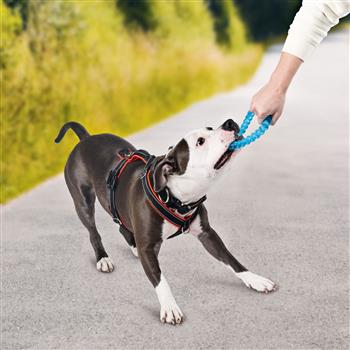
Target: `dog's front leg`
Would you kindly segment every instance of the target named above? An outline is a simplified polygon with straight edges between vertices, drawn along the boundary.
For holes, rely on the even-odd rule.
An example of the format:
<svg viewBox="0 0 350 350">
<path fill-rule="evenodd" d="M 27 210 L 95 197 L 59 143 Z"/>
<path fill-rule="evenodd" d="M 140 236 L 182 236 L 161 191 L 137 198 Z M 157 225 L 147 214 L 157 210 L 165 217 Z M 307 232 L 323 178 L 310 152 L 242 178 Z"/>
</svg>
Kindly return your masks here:
<svg viewBox="0 0 350 350">
<path fill-rule="evenodd" d="M 183 314 L 181 310 L 177 304 L 169 286 L 166 279 L 164 275 L 161 271 L 159 265 L 157 254 L 159 249 L 156 244 L 154 246 L 153 244 L 139 249 L 139 255 L 142 265 L 147 276 L 154 287 L 161 307 L 160 314 L 160 318 L 161 322 L 165 323 L 174 324 L 180 324 L 183 320 Z"/>
<path fill-rule="evenodd" d="M 242 280 L 246 286 L 260 292 L 270 292 L 276 289 L 276 284 L 268 279 L 253 273 L 249 271 L 230 253 L 221 239 L 212 227 L 211 229 L 208 221 L 207 212 L 204 206 L 201 206 L 199 214 L 191 227 L 190 232 L 194 234 L 199 240 L 207 251 L 215 258 L 229 267 L 232 268 L 236 276 Z"/>
</svg>

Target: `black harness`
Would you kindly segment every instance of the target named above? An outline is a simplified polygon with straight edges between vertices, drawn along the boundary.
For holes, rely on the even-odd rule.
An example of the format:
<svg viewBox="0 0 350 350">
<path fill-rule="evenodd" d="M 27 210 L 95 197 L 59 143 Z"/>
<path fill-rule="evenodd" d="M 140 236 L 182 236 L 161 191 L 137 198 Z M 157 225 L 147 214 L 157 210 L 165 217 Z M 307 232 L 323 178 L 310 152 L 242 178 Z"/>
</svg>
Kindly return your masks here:
<svg viewBox="0 0 350 350">
<path fill-rule="evenodd" d="M 170 190 L 166 187 L 159 192 L 154 192 L 151 170 L 150 168 L 156 156 L 150 155 L 146 150 L 138 150 L 133 152 L 131 151 L 120 152 L 119 154 L 122 159 L 118 163 L 117 165 L 110 173 L 107 180 L 107 187 L 109 191 L 109 199 L 110 211 L 114 221 L 126 230 L 131 232 L 123 222 L 117 210 L 115 198 L 115 192 L 118 184 L 118 180 L 121 176 L 126 166 L 132 162 L 137 161 L 142 161 L 145 165 L 140 177 L 142 185 L 148 200 L 154 210 L 163 218 L 178 228 L 176 232 L 167 238 L 168 239 L 172 238 L 186 232 L 198 213 L 200 204 L 206 200 L 206 195 L 197 201 L 189 204 L 184 204 L 178 199 L 171 194 Z"/>
</svg>

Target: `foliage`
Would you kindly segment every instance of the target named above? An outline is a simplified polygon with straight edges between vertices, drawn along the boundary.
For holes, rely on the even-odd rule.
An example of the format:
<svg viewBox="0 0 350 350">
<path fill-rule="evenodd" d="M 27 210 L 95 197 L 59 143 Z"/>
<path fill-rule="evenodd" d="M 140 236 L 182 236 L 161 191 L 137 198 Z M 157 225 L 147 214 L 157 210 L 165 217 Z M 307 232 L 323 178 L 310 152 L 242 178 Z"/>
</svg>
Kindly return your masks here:
<svg viewBox="0 0 350 350">
<path fill-rule="evenodd" d="M 272 38 L 273 37 L 287 33 L 289 26 L 292 22 L 296 12 L 297 12 L 301 5 L 302 0 L 265 0 L 261 1 L 251 0 L 232 0 L 237 6 L 244 21 L 247 25 L 251 38 L 256 41 L 260 41 Z"/>
<path fill-rule="evenodd" d="M 229 30 L 230 21 L 229 14 L 227 8 L 228 3 L 226 1 L 216 0 L 206 0 L 207 5 L 210 12 L 213 18 L 214 28 L 215 33 L 217 42 L 221 44 L 227 45 L 231 45 L 231 40 Z"/>
<path fill-rule="evenodd" d="M 262 52 L 261 45 L 246 43 L 244 28 L 234 8 L 230 8 L 230 34 L 235 39 L 231 41 L 232 48 L 222 49 L 216 45 L 212 19 L 204 2 L 180 0 L 167 2 L 151 1 L 151 10 L 158 23 L 151 31 L 134 30 L 124 25 L 124 13 L 111 1 L 88 2 L 84 1 L 41 1 L 29 1 L 27 26 L 26 30 L 22 31 L 22 19 L 19 9 L 0 4 L 4 20 L 2 24 L 1 63 L 2 94 L 1 105 L 1 136 L 3 149 L 1 182 L 3 202 L 62 170 L 69 153 L 77 142 L 77 138 L 70 132 L 58 146 L 53 141 L 64 121 L 73 120 L 81 122 L 91 133 L 112 132 L 123 136 L 141 129 L 170 115 L 191 103 L 219 91 L 230 89 L 247 80 L 258 65 Z M 232 25 L 240 29 L 232 34 Z"/>
<path fill-rule="evenodd" d="M 26 29 L 27 25 L 28 15 L 28 4 L 29 4 L 28 0 L 4 0 L 4 3 L 9 7 L 13 9 L 18 9 L 22 20 L 22 28 L 25 29 Z"/>
<path fill-rule="evenodd" d="M 124 18 L 124 23 L 128 26 L 139 28 L 145 31 L 153 30 L 156 26 L 156 21 L 154 17 L 150 0 L 116 0 L 117 6 L 123 14 Z"/>
</svg>

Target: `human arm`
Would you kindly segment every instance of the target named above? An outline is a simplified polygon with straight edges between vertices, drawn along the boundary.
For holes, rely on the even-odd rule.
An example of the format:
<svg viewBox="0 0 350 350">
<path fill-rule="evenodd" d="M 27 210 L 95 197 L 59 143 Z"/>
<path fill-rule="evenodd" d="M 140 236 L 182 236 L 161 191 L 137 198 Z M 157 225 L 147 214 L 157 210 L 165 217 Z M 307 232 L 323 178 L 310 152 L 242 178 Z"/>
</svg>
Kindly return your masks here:
<svg viewBox="0 0 350 350">
<path fill-rule="evenodd" d="M 273 119 L 272 124 L 274 125 L 282 114 L 284 106 L 287 91 L 294 76 L 303 61 L 308 58 L 317 46 L 327 34 L 331 27 L 337 24 L 340 18 L 348 14 L 350 10 L 350 1 L 324 1 L 304 0 L 303 4 L 292 23 L 277 66 L 266 85 L 253 96 L 250 108 L 256 115 L 260 123 L 267 115 L 272 115 Z"/>
<path fill-rule="evenodd" d="M 334 26 L 339 23 L 339 19 L 350 13 L 350 0 L 304 0 L 300 9 L 296 15 L 289 29 L 287 38 L 282 51 L 294 55 L 304 61 L 310 56 L 315 49 L 327 35 L 330 29 Z"/>
</svg>

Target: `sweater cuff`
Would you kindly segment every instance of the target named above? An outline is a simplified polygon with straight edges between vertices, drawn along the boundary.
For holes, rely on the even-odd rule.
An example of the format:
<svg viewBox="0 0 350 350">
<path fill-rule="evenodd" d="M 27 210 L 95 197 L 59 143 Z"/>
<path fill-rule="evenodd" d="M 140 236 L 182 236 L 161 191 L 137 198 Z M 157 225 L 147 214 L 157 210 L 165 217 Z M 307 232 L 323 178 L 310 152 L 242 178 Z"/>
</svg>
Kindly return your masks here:
<svg viewBox="0 0 350 350">
<path fill-rule="evenodd" d="M 304 61 L 311 56 L 314 51 L 317 48 L 309 43 L 304 43 L 306 42 L 290 35 L 288 35 L 288 36 L 283 47 L 282 52 L 285 52 L 293 55 L 299 58 Z"/>
</svg>

